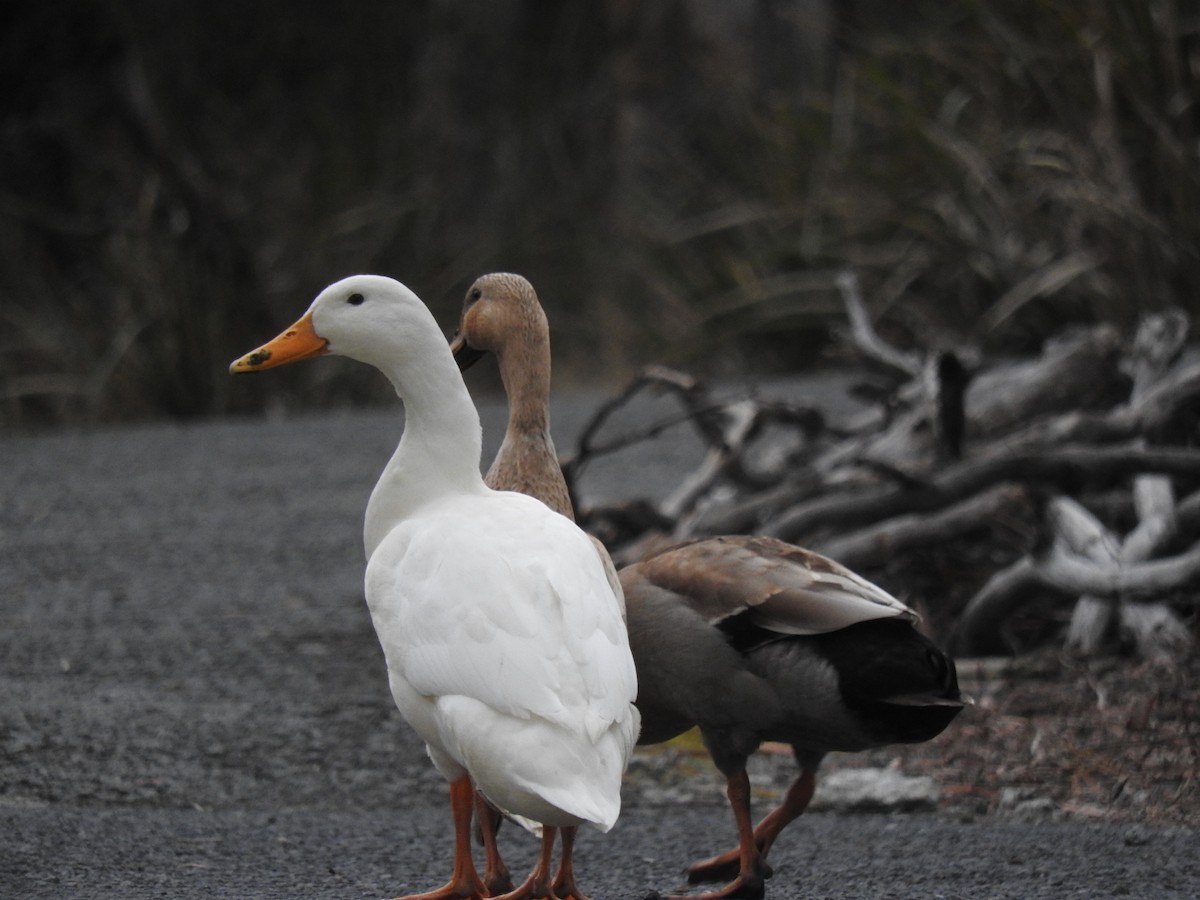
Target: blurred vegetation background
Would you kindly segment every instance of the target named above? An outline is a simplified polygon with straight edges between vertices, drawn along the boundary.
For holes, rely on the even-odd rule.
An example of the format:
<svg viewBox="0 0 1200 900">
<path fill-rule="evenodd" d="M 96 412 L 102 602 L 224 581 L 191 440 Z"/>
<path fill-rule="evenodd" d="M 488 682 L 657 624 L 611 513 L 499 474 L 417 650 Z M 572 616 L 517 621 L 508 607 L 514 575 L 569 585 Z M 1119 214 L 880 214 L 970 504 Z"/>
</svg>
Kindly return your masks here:
<svg viewBox="0 0 1200 900">
<path fill-rule="evenodd" d="M 354 366 L 301 366 L 289 379 L 230 379 L 226 364 L 291 323 L 323 285 L 352 272 L 390 273 L 420 293 L 449 330 L 469 282 L 486 271 L 515 270 L 532 279 L 552 317 L 558 383 L 618 381 L 643 362 L 668 362 L 711 374 L 802 369 L 826 360 L 841 316 L 835 274 L 856 270 L 881 331 L 901 346 L 976 343 L 992 351 L 1026 350 L 1069 322 L 1106 319 L 1128 327 L 1141 311 L 1175 303 L 1195 315 L 1200 274 L 1200 14 L 1195 3 L 1135 0 L 436 0 L 353 4 L 291 0 L 111 0 L 8 0 L 0 14 L 0 423 L 9 426 L 213 415 L 265 408 L 369 402 L 388 397 L 386 385 Z"/>
</svg>

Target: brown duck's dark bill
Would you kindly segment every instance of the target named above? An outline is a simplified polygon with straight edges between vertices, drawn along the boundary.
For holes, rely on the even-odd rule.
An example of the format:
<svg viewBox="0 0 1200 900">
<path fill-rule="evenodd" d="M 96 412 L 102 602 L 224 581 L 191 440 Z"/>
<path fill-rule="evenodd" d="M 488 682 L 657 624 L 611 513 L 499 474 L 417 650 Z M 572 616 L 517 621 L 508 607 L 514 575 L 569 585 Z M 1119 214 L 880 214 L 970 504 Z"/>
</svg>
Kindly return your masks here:
<svg viewBox="0 0 1200 900">
<path fill-rule="evenodd" d="M 301 319 L 274 339 L 231 363 L 230 373 L 242 373 L 262 370 L 322 354 L 327 350 L 328 342 L 315 333 L 310 314 L 306 313 Z"/>
<path fill-rule="evenodd" d="M 466 371 L 485 355 L 485 351 L 478 350 L 469 346 L 461 333 L 454 335 L 450 345 L 455 361 L 461 371 Z"/>
</svg>

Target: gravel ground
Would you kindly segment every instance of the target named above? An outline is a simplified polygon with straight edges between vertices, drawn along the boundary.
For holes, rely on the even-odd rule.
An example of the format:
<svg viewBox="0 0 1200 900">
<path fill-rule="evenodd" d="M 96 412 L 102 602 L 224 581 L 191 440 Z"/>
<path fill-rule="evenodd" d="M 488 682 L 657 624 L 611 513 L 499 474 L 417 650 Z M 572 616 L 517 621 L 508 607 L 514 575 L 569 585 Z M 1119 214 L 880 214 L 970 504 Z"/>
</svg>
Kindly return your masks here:
<svg viewBox="0 0 1200 900">
<path fill-rule="evenodd" d="M 401 431 L 398 413 L 376 411 L 0 437 L 0 834 L 0 897 L 379 897 L 434 886 L 448 875 L 450 842 L 445 786 L 390 702 L 382 661 L 361 595 L 361 519 L 368 492 Z M 811 814 L 788 831 L 772 855 L 776 870 L 767 894 L 776 897 L 1194 897 L 1200 894 L 1200 863 L 1194 829 L 1136 822 L 1022 821 L 951 806 L 948 811 L 882 815 Z M 683 750 L 638 751 L 621 820 L 609 836 L 584 835 L 579 851 L 582 883 L 598 898 L 632 898 L 677 887 L 684 863 L 730 844 L 733 827 L 709 768 Z M 698 451 L 682 437 L 620 472 L 589 471 L 589 490 L 635 493 L 667 483 Z M 794 774 L 785 756 L 758 756 L 754 777 L 765 802 Z M 556 433 L 572 436 L 599 398 L 570 396 L 555 404 Z M 519 872 L 534 851 L 532 840 L 510 828 L 502 835 Z M 498 442 L 504 409 L 493 401 L 483 406 L 488 455 Z"/>
</svg>

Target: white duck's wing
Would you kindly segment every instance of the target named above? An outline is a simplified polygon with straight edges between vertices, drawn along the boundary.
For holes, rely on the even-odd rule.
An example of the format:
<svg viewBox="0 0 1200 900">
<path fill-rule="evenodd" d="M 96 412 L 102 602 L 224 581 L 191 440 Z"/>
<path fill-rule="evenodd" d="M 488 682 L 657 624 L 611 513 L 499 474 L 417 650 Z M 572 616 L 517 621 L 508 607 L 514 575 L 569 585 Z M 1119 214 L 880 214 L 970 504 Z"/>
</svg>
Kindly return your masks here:
<svg viewBox="0 0 1200 900">
<path fill-rule="evenodd" d="M 389 661 L 414 690 L 428 696 L 463 695 L 519 720 L 537 716 L 595 739 L 615 722 L 627 719 L 636 691 L 636 677 L 617 601 L 591 543 L 572 523 L 527 496 L 495 493 L 485 517 L 449 502 L 395 529 L 372 556 L 367 573 L 368 601 Z"/>
<path fill-rule="evenodd" d="M 756 536 L 727 536 L 689 541 L 668 548 L 635 565 L 640 577 L 679 596 L 712 625 L 733 616 L 749 612 L 754 625 L 784 634 L 809 635 L 829 632 L 872 619 L 899 617 L 915 622 L 918 614 L 885 591 L 829 558 L 772 538 Z"/>
</svg>

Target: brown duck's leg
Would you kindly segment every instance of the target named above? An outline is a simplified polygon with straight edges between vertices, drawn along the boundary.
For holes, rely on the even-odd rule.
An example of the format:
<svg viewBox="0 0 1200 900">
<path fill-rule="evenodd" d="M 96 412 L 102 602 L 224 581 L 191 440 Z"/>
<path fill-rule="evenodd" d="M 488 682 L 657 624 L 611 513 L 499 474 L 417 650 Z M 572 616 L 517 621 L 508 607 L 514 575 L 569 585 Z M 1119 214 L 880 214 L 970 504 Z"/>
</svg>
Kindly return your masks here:
<svg viewBox="0 0 1200 900">
<path fill-rule="evenodd" d="M 502 814 L 477 790 L 475 800 L 475 808 L 476 822 L 479 829 L 485 854 L 485 869 L 482 881 L 492 895 L 514 890 L 510 871 L 504 862 L 498 849 L 497 836 L 502 820 Z"/>
<path fill-rule="evenodd" d="M 783 829 L 802 814 L 811 801 L 815 788 L 815 769 L 805 769 L 788 790 L 782 803 L 765 817 L 754 830 L 755 843 L 762 858 L 765 878 L 770 878 L 771 870 L 765 863 L 766 856 Z M 741 859 L 741 847 L 692 865 L 688 871 L 689 883 L 718 881 L 734 877 L 740 869 Z"/>
<path fill-rule="evenodd" d="M 727 898 L 763 898 L 765 891 L 765 880 L 771 874 L 760 853 L 755 838 L 750 807 L 750 785 L 746 770 L 742 768 L 727 778 L 728 799 L 736 820 L 739 838 L 739 849 L 734 852 L 737 864 L 736 877 L 724 887 L 716 891 L 699 894 L 684 895 L 676 900 L 723 900 Z M 712 879 L 693 875 L 697 865 L 689 869 L 688 878 L 689 884 Z"/>
<path fill-rule="evenodd" d="M 404 897 L 398 900 L 482 900 L 490 895 L 477 873 L 471 855 L 470 837 L 471 815 L 474 802 L 475 790 L 468 775 L 464 775 L 450 784 L 451 811 L 453 816 L 455 836 L 455 855 L 453 872 L 449 883 L 433 891 Z"/>
<path fill-rule="evenodd" d="M 578 829 L 575 825 L 561 828 L 562 840 L 562 854 L 558 871 L 554 878 L 552 885 L 555 894 L 562 900 L 590 900 L 577 885 L 573 863 L 573 848 Z"/>
<path fill-rule="evenodd" d="M 803 813 L 811 801 L 815 790 L 815 771 L 806 769 L 788 790 L 782 803 L 759 823 L 754 832 L 757 845 L 764 859 L 779 835 L 786 827 Z"/>
<path fill-rule="evenodd" d="M 550 826 L 543 826 L 541 850 L 537 864 L 525 882 L 510 893 L 500 895 L 495 900 L 559 900 L 552 887 L 550 875 L 552 854 L 557 828 Z"/>
</svg>

